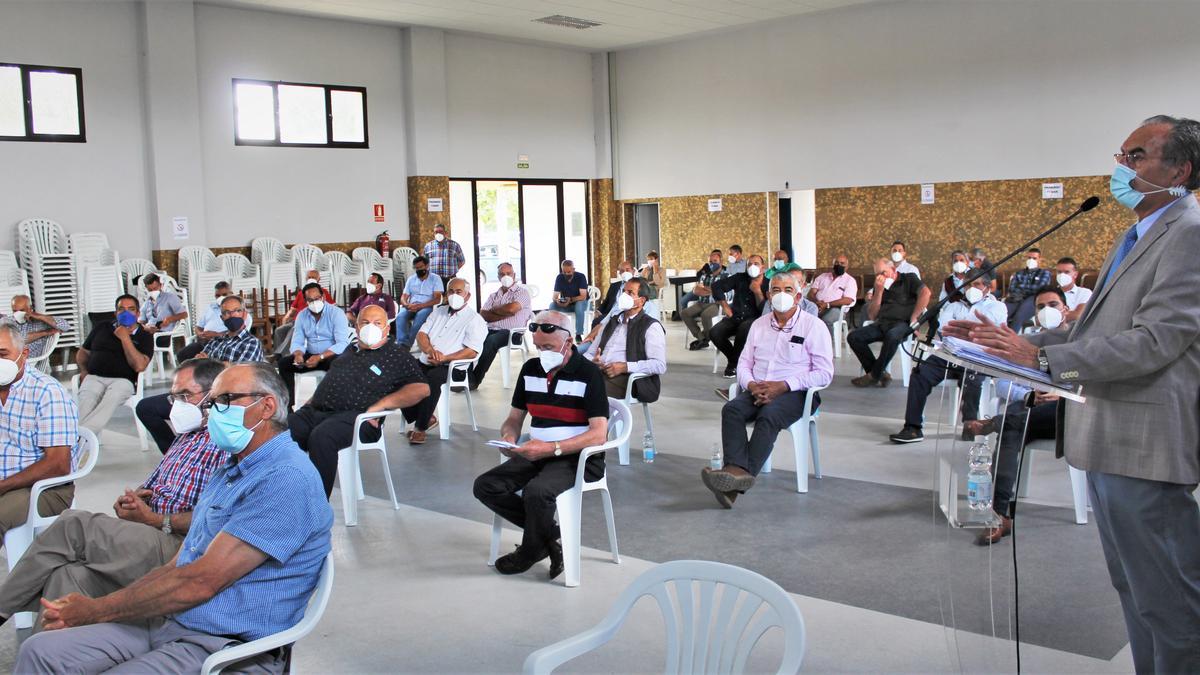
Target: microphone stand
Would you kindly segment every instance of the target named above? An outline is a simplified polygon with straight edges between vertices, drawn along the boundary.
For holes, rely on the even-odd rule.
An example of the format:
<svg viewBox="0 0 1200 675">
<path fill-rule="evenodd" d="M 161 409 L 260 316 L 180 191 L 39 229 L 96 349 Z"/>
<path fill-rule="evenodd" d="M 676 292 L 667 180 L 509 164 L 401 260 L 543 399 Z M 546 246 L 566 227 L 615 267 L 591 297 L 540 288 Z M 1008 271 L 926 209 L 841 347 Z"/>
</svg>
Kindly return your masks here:
<svg viewBox="0 0 1200 675">
<path fill-rule="evenodd" d="M 1055 232 L 1082 213 L 1092 210 L 1100 201 L 1098 197 L 1092 196 L 1087 199 L 1068 216 L 1034 238 L 1023 244 L 1002 258 L 984 267 L 978 268 L 967 275 L 958 289 L 927 307 L 920 317 L 909 326 L 905 336 L 914 334 L 920 327 L 933 319 L 945 305 L 958 299 L 962 296 L 963 290 L 976 280 L 991 273 L 1001 265 L 1027 250 L 1046 237 Z"/>
</svg>

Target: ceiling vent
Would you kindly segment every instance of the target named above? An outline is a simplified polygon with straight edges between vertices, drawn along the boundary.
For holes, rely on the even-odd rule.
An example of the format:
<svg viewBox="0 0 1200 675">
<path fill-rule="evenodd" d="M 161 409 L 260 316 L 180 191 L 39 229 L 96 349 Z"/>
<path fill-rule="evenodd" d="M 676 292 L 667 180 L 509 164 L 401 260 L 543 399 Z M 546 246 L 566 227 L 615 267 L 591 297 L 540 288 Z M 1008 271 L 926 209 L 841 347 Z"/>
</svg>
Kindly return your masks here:
<svg viewBox="0 0 1200 675">
<path fill-rule="evenodd" d="M 559 27 L 570 28 L 580 30 L 588 29 L 602 25 L 601 23 L 574 17 L 562 15 L 552 15 L 533 20 L 533 21 Z"/>
</svg>

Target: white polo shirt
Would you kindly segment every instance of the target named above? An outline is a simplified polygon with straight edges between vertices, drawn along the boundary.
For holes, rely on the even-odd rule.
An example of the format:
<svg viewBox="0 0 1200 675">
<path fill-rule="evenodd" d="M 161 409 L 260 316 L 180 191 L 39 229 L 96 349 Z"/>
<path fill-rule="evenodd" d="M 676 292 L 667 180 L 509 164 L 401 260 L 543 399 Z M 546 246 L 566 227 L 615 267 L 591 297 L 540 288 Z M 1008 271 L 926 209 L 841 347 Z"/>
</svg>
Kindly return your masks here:
<svg viewBox="0 0 1200 675">
<path fill-rule="evenodd" d="M 458 311 L 451 313 L 448 305 L 441 305 L 435 308 L 421 327 L 420 332 L 426 334 L 435 350 L 444 354 L 453 353 L 465 348 L 470 348 L 478 353 L 482 351 L 483 344 L 488 332 L 486 321 L 469 304 Z M 422 352 L 419 357 L 421 363 L 428 365 L 428 357 Z"/>
<path fill-rule="evenodd" d="M 1073 311 L 1079 306 L 1089 301 L 1093 293 L 1093 290 L 1075 284 L 1070 291 L 1064 291 L 1067 306 L 1069 310 Z"/>
</svg>

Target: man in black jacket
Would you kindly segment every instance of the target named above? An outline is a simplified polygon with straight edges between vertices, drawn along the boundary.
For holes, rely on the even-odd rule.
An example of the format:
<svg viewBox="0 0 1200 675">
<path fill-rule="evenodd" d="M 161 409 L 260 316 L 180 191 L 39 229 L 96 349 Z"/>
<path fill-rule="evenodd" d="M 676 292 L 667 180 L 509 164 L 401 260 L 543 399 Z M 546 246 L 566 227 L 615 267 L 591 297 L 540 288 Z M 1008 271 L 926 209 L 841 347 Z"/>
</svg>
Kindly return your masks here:
<svg viewBox="0 0 1200 675">
<path fill-rule="evenodd" d="M 714 283 L 711 289 L 713 296 L 718 298 L 722 309 L 722 319 L 709 332 L 710 340 L 727 359 L 727 365 L 723 375 L 727 378 L 736 377 L 736 366 L 751 325 L 760 315 L 766 295 L 763 280 L 763 257 L 756 254 L 749 257 L 746 271 L 731 275 Z M 723 296 L 732 290 L 733 301 L 726 301 Z"/>
<path fill-rule="evenodd" d="M 591 324 L 593 328 L 598 325 L 613 311 L 619 296 L 623 290 L 626 282 L 634 277 L 633 269 L 630 261 L 622 261 L 617 267 L 617 280 L 610 284 L 601 303 L 597 309 Z"/>
</svg>

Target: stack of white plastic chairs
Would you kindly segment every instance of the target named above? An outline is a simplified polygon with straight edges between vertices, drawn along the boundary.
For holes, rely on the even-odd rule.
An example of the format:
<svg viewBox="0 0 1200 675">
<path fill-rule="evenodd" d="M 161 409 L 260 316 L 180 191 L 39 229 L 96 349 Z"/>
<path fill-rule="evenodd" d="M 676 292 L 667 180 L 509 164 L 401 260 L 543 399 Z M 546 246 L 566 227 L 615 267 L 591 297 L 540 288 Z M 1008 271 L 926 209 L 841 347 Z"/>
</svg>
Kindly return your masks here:
<svg viewBox="0 0 1200 675">
<path fill-rule="evenodd" d="M 155 272 L 156 268 L 152 262 L 146 259 L 131 258 L 120 261 L 120 268 L 122 280 L 126 293 L 136 296 L 137 290 L 135 279 L 146 274 Z"/>
<path fill-rule="evenodd" d="M 236 295 L 240 292 L 249 295 L 250 291 L 258 288 L 260 281 L 260 272 L 259 265 L 252 263 L 250 259 L 238 253 L 226 253 L 217 256 L 217 261 L 221 265 L 224 275 L 224 279 L 230 283 L 232 292 Z M 201 302 L 201 296 L 197 295 L 197 302 Z"/>
<path fill-rule="evenodd" d="M 209 248 L 197 246 L 189 246 L 179 249 L 179 285 L 185 290 L 190 301 L 187 308 L 192 317 L 196 317 L 204 310 L 207 299 L 212 297 L 212 291 L 217 282 L 227 280 L 222 265 Z"/>
<path fill-rule="evenodd" d="M 57 317 L 77 320 L 69 330 L 60 334 L 58 348 L 77 347 L 82 341 L 77 319 L 80 314 L 77 279 L 73 257 L 68 248 L 67 239 L 60 224 L 47 219 L 36 218 L 23 220 L 18 225 L 19 253 L 21 265 L 28 277 L 34 310 Z"/>
<path fill-rule="evenodd" d="M 348 296 L 347 289 L 365 285 L 367 273 L 365 264 L 361 261 L 353 259 L 342 251 L 331 251 L 325 254 L 325 266 L 328 270 L 329 275 L 327 283 L 325 273 L 321 271 L 322 284 L 329 283 L 325 288 L 330 288 L 338 300 L 344 302 L 344 298 Z"/>
<path fill-rule="evenodd" d="M 394 285 L 395 281 L 394 263 L 392 259 L 383 257 L 376 249 L 369 247 L 358 247 L 353 250 L 352 255 L 353 259 L 362 263 L 364 270 L 364 275 L 368 276 L 373 273 L 378 273 L 383 277 L 385 284 Z M 394 289 L 385 289 L 385 291 L 391 290 L 392 294 L 399 295 Z"/>
<path fill-rule="evenodd" d="M 260 278 L 260 286 L 266 291 L 271 290 L 296 289 L 296 280 L 291 253 L 280 240 L 269 237 L 261 237 L 253 240 L 251 248 L 251 263 L 259 266 Z"/>
<path fill-rule="evenodd" d="M 19 295 L 30 295 L 30 291 L 27 274 L 18 264 L 15 252 L 5 250 L 0 252 L 0 313 L 7 314 L 11 307 L 12 297 Z"/>
<path fill-rule="evenodd" d="M 289 249 L 291 259 L 293 266 L 293 276 L 294 288 L 300 289 L 306 281 L 306 275 L 309 270 L 328 273 L 330 269 L 324 253 L 320 248 L 309 244 L 297 244 Z M 327 287 L 331 280 L 328 274 L 322 274 L 321 283 Z"/>
<path fill-rule="evenodd" d="M 102 233 L 75 233 L 67 236 L 68 248 L 72 255 L 75 268 L 79 306 L 78 315 L 72 319 L 83 329 L 90 329 L 89 313 L 105 313 L 114 311 L 116 298 L 124 292 L 120 260 L 117 251 L 110 248 L 107 236 Z"/>
<path fill-rule="evenodd" d="M 391 255 L 393 263 L 393 275 L 395 290 L 395 294 L 397 297 L 401 294 L 405 281 L 412 273 L 412 262 L 418 255 L 417 250 L 409 247 L 398 247 L 392 251 Z"/>
</svg>

